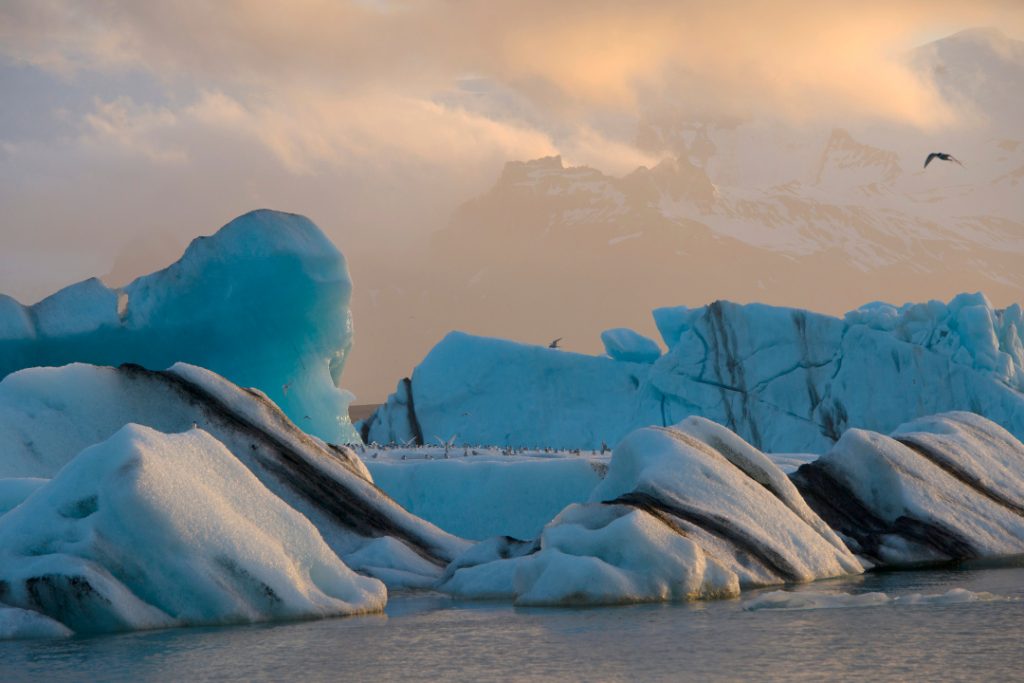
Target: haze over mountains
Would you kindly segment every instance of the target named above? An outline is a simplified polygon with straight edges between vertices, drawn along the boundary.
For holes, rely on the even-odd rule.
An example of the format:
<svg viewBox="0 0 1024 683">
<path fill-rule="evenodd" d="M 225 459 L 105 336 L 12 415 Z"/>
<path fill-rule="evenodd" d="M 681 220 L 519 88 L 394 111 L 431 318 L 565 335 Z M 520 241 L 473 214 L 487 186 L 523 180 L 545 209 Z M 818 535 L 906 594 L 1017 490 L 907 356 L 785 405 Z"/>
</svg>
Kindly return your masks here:
<svg viewBox="0 0 1024 683">
<path fill-rule="evenodd" d="M 50 211 L 30 215 L 60 223 L 18 228 L 5 244 L 0 289 L 27 302 L 104 267 L 87 265 L 95 260 L 114 262 L 105 281 L 118 285 L 177 260 L 190 239 L 211 226 L 210 215 L 229 217 L 261 205 L 311 214 L 346 255 L 354 280 L 355 345 L 342 382 L 363 402 L 380 402 L 445 333 L 453 329 L 544 344 L 559 336 L 568 350 L 599 353 L 602 329 L 628 325 L 653 336 L 652 307 L 668 305 L 703 305 L 715 299 L 761 301 L 837 314 L 876 298 L 900 302 L 950 297 L 960 291 L 984 291 L 998 307 L 1023 299 L 1024 275 L 1018 265 L 1024 246 L 1024 123 L 1024 44 L 994 29 L 973 29 L 919 47 L 903 57 L 922 83 L 933 83 L 947 111 L 904 118 L 865 113 L 887 109 L 871 101 L 892 88 L 865 89 L 865 106 L 845 117 L 822 114 L 835 108 L 779 113 L 777 100 L 725 116 L 720 94 L 689 86 L 642 93 L 636 112 L 618 116 L 592 144 L 603 152 L 583 156 L 570 145 L 539 145 L 539 155 L 563 150 L 566 159 L 503 156 L 476 182 L 459 191 L 423 163 L 421 172 L 392 171 L 386 188 L 371 193 L 369 177 L 393 163 L 385 159 L 351 176 L 366 175 L 364 192 L 328 173 L 282 177 L 273 160 L 259 161 L 254 144 L 239 137 L 230 148 L 186 147 L 192 166 L 154 160 L 160 196 L 176 205 L 153 211 L 144 169 L 135 184 L 126 165 L 118 171 L 116 209 L 96 211 L 57 191 Z M 503 122 L 547 120 L 544 108 L 529 111 L 511 86 L 481 78 L 459 81 L 457 92 L 437 96 L 445 112 Z M 157 119 L 137 139 L 154 144 L 189 120 L 186 113 Z M 922 160 L 932 151 L 951 152 L 965 163 L 933 162 L 925 171 Z M 436 164 L 468 169 L 460 148 Z M 96 168 L 94 201 L 103 201 L 104 170 Z M 126 234 L 116 260 L 108 245 L 117 231 Z M 219 174 L 210 196 L 199 170 Z M 9 219 L 17 223 L 28 198 L 10 208 Z M 123 107 L 126 127 L 137 124 L 130 102 Z M 395 215 L 367 209 L 386 200 Z M 367 207 L 353 201 L 352 193 L 367 195 Z M 447 226 L 430 232 L 447 210 Z M 573 165 L 579 158 L 592 159 L 593 167 Z M 807 104 L 807 91 L 792 101 Z"/>
<path fill-rule="evenodd" d="M 964 124 L 932 131 L 888 124 L 867 124 L 856 130 L 749 120 L 648 118 L 638 126 L 637 145 L 665 160 L 617 178 L 593 168 L 568 166 L 558 157 L 509 162 L 490 190 L 457 208 L 448 227 L 436 234 L 427 250 L 406 260 L 349 254 L 354 277 L 355 348 L 345 381 L 362 400 L 377 400 L 380 371 L 390 368 L 397 382 L 448 329 L 459 329 L 542 344 L 562 335 L 569 350 L 600 352 L 599 331 L 624 324 L 654 335 L 650 309 L 664 305 L 700 305 L 717 299 L 790 305 L 838 315 L 869 300 L 906 301 L 949 297 L 960 291 L 983 291 L 999 306 L 1021 300 L 1024 289 L 1024 126 L 1024 44 L 990 28 L 961 32 L 915 50 L 908 58 L 962 116 Z M 921 168 L 930 151 L 950 151 L 966 164 L 940 163 Z"/>
</svg>

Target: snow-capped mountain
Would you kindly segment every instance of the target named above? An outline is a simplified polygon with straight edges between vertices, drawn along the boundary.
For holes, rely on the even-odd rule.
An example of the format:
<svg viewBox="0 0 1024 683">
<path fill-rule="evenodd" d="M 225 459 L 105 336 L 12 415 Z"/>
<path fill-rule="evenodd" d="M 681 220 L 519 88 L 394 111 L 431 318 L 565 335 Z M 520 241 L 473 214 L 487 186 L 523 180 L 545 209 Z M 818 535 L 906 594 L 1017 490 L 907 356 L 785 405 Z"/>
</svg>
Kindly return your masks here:
<svg viewBox="0 0 1024 683">
<path fill-rule="evenodd" d="M 373 349 L 356 342 L 356 356 L 384 354 L 407 370 L 450 328 L 542 344 L 562 335 L 570 349 L 599 353 L 601 329 L 624 325 L 654 334 L 646 310 L 665 305 L 702 305 L 717 299 L 766 302 L 837 314 L 874 299 L 895 302 L 949 298 L 961 291 L 983 291 L 999 307 L 1024 299 L 1024 119 L 1024 45 L 990 29 L 960 33 L 915 50 L 906 59 L 926 79 L 930 79 L 960 117 L 957 124 L 933 132 L 892 124 L 862 122 L 846 126 L 797 125 L 759 120 L 689 120 L 666 115 L 641 121 L 636 143 L 649 153 L 663 155 L 663 162 L 618 177 L 554 157 L 508 163 L 490 190 L 460 206 L 429 247 L 407 262 L 371 263 L 355 261 L 355 313 L 363 339 L 374 338 Z M 953 153 L 964 165 L 936 160 L 922 169 L 926 155 L 934 150 Z"/>
</svg>

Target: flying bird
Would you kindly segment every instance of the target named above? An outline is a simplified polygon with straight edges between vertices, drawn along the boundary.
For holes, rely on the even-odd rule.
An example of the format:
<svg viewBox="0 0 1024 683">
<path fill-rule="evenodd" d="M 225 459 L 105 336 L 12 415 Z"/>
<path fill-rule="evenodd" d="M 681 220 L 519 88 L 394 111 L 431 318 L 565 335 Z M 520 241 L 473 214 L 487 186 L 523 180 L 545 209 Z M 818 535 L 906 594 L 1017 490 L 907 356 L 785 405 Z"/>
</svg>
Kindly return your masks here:
<svg viewBox="0 0 1024 683">
<path fill-rule="evenodd" d="M 952 161 L 962 166 L 964 164 L 950 154 L 938 152 L 933 152 L 928 155 L 924 164 L 925 169 L 933 159 L 937 158 L 944 161 Z"/>
<path fill-rule="evenodd" d="M 548 348 L 556 349 L 560 348 L 559 343 L 562 339 L 563 338 L 558 338 L 554 340 L 548 345 Z"/>
</svg>

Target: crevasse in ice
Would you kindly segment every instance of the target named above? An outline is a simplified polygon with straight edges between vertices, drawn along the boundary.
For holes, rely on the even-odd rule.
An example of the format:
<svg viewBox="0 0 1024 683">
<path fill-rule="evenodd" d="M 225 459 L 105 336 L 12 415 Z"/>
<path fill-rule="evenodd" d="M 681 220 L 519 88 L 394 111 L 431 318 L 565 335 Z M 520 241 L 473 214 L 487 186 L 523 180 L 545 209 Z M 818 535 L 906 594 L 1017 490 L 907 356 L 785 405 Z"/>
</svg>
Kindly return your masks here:
<svg viewBox="0 0 1024 683">
<path fill-rule="evenodd" d="M 360 425 L 364 438 L 382 443 L 433 436 L 458 442 L 529 447 L 540 445 L 587 449 L 616 444 L 633 429 L 648 425 L 669 426 L 693 414 L 724 424 L 756 447 L 775 452 L 826 452 L 849 427 L 886 433 L 914 417 L 952 410 L 968 410 L 989 417 L 1018 437 L 1024 436 L 1024 326 L 1020 305 L 996 310 L 982 294 L 960 294 L 948 303 L 936 301 L 901 306 L 873 303 L 838 318 L 790 308 L 719 301 L 700 308 L 662 308 L 654 311 L 655 322 L 669 350 L 652 364 L 595 357 L 452 332 L 434 347 L 383 408 Z"/>
</svg>

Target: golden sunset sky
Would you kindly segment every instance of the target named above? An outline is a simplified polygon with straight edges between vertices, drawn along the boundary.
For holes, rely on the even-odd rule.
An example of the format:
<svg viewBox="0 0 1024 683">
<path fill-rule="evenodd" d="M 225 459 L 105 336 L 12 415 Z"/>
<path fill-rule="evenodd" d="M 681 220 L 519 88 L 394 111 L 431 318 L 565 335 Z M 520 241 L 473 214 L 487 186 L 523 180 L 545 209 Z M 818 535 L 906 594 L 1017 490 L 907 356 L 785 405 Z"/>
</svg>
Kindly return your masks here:
<svg viewBox="0 0 1024 683">
<path fill-rule="evenodd" d="M 566 165 L 587 165 L 613 176 L 659 163 L 669 152 L 638 141 L 638 124 L 661 119 L 764 121 L 766 125 L 843 127 L 880 125 L 941 139 L 976 124 L 979 112 L 961 109 L 906 63 L 909 50 L 964 29 L 994 26 L 1011 39 L 1024 37 L 1024 3 L 1016 0 L 661 2 L 538 1 L 343 1 L 75 2 L 59 0 L 0 0 L 0 290 L 28 304 L 78 279 L 110 272 L 138 275 L 175 259 L 186 242 L 255 207 L 301 212 L 317 222 L 350 259 L 383 258 L 392 250 L 414 251 L 449 220 L 457 206 L 491 188 L 506 162 L 560 154 Z"/>
</svg>

